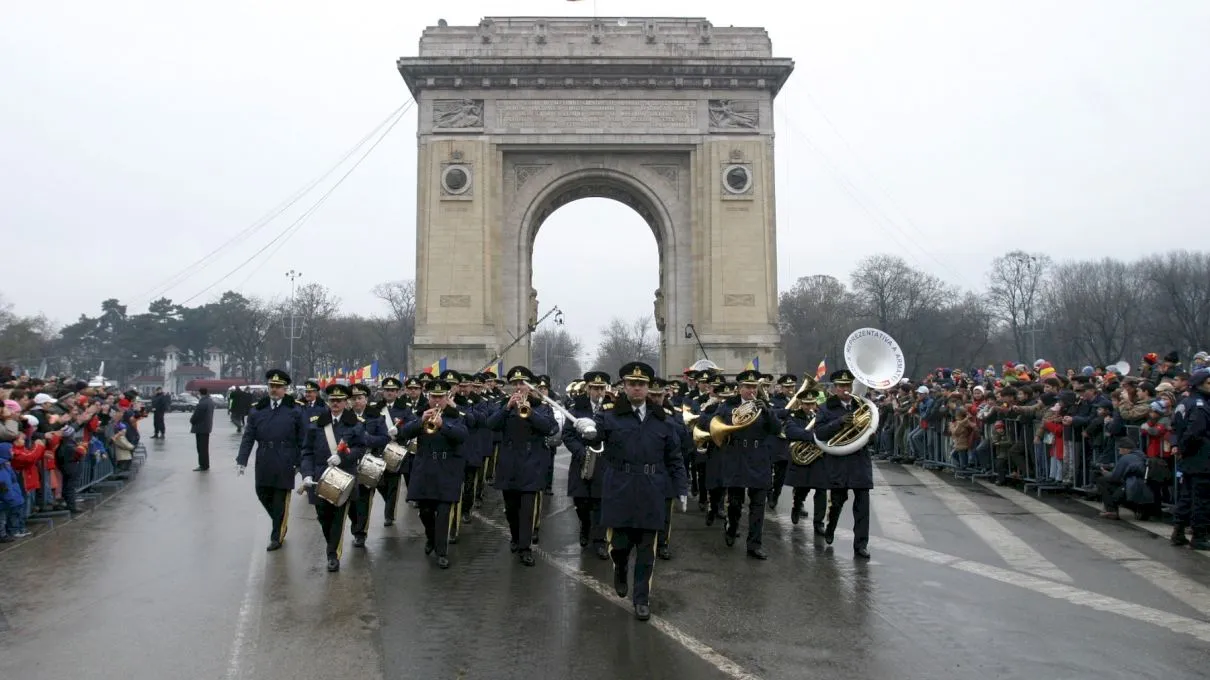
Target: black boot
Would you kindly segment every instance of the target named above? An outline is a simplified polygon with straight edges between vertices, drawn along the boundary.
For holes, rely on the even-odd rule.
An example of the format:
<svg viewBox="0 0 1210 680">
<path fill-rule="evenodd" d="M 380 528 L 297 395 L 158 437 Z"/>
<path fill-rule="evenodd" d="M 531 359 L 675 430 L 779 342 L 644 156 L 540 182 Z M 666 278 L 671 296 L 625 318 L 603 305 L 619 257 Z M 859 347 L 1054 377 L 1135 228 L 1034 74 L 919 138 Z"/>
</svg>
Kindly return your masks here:
<svg viewBox="0 0 1210 680">
<path fill-rule="evenodd" d="M 802 513 L 802 509 L 800 505 L 796 504 L 792 507 L 791 514 L 791 518 L 792 524 L 797 525 L 800 521 Z"/>
<path fill-rule="evenodd" d="M 614 578 L 615 592 L 620 598 L 624 598 L 628 595 L 627 569 L 625 565 L 622 566 L 614 565 Z"/>
<path fill-rule="evenodd" d="M 1186 525 L 1182 523 L 1175 523 L 1170 539 L 1171 545 L 1179 547 L 1181 546 L 1188 545 L 1189 541 L 1185 534 Z"/>
</svg>

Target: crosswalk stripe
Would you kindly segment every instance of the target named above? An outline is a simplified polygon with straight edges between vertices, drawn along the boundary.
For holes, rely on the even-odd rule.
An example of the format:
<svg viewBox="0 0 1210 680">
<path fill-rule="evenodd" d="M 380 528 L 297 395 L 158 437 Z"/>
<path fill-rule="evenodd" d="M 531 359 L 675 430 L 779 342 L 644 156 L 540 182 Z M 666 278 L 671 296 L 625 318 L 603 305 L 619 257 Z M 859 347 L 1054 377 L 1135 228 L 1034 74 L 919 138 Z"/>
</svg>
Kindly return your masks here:
<svg viewBox="0 0 1210 680">
<path fill-rule="evenodd" d="M 904 467 L 906 471 L 928 488 L 950 511 L 1014 569 L 1062 582 L 1071 582 L 1072 578 L 1044 557 L 1036 550 L 960 492 L 938 479 L 931 473 L 911 467 Z"/>
<path fill-rule="evenodd" d="M 1029 496 L 989 484 L 980 482 L 985 487 L 1031 513 L 1060 531 L 1107 558 L 1116 561 L 1124 567 L 1205 615 L 1210 615 L 1210 589 L 1133 549 L 1102 532 Z"/>
<path fill-rule="evenodd" d="M 915 523 L 879 468 L 876 465 L 873 469 L 873 480 L 876 488 L 871 491 L 871 514 L 886 537 L 912 544 L 924 544 L 925 540 Z"/>
</svg>

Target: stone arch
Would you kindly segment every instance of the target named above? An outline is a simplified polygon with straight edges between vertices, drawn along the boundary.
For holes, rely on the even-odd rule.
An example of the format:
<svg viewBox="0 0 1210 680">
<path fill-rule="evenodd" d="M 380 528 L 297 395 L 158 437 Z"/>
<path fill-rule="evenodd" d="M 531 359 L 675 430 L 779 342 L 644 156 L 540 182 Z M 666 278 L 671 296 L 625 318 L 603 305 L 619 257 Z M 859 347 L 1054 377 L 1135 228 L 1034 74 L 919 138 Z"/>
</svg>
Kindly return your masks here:
<svg viewBox="0 0 1210 680">
<path fill-rule="evenodd" d="M 658 279 L 667 318 L 676 318 L 676 308 L 681 298 L 675 285 L 677 269 L 674 256 L 678 242 L 673 215 L 658 189 L 636 172 L 604 167 L 581 167 L 545 178 L 532 195 L 517 226 L 517 270 L 514 283 L 518 299 L 525 299 L 534 282 L 534 244 L 543 224 L 553 213 L 566 204 L 586 198 L 608 198 L 630 208 L 643 219 L 655 237 L 659 264 Z M 659 336 L 659 362 L 668 364 L 669 350 L 668 345 L 669 335 L 656 329 L 654 320 L 652 328 Z M 510 320 L 524 328 L 529 313 L 528 305 L 518 305 L 517 318 Z M 636 316 L 645 316 L 651 311 L 645 307 L 636 311 Z M 546 303 L 542 311 L 550 308 Z"/>
</svg>

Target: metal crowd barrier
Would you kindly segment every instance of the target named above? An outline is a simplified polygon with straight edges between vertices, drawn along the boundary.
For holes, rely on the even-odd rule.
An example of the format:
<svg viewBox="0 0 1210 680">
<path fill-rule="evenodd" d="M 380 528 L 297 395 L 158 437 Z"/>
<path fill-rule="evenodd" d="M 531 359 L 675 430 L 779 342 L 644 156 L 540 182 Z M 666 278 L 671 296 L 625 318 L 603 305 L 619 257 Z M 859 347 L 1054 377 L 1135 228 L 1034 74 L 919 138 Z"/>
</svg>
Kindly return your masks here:
<svg viewBox="0 0 1210 680">
<path fill-rule="evenodd" d="M 132 453 L 131 464 L 126 471 L 119 470 L 111 440 L 107 446 L 100 437 L 93 437 L 88 452 L 78 466 L 79 471 L 74 480 L 78 500 L 97 500 L 103 495 L 100 491 L 121 488 L 127 480 L 133 477 L 146 461 L 148 451 L 141 440 Z M 47 520 L 70 515 L 69 510 L 56 508 L 56 503 L 62 496 L 62 488 L 56 493 L 51 472 L 43 459 L 36 463 L 40 484 L 38 489 L 26 495 L 27 519 L 32 521 Z M 62 483 L 67 483 L 61 472 L 58 476 Z"/>
<path fill-rule="evenodd" d="M 885 424 L 875 439 L 877 456 L 895 462 L 915 464 L 930 469 L 951 469 L 956 476 L 1020 482 L 1025 492 L 1068 491 L 1089 495 L 1097 492 L 1096 481 L 1101 466 L 1112 467 L 1117 459 L 1116 439 L 1123 435 L 1135 440 L 1145 454 L 1151 439 L 1138 425 L 1123 425 L 1095 441 L 1083 436 L 1083 432 L 1070 426 L 1063 426 L 1061 434 L 1039 429 L 1040 421 L 1035 419 L 1001 418 L 984 424 L 967 453 L 967 462 L 964 467 L 955 459 L 948 418 L 922 423 L 920 416 L 895 414 L 884 420 Z M 1164 510 L 1176 499 L 1177 480 L 1171 457 L 1165 457 L 1170 469 L 1172 483 L 1160 489 Z M 996 423 L 1004 423 L 1003 431 L 996 431 Z M 1062 451 L 1062 460 L 1054 458 L 1057 451 Z"/>
</svg>

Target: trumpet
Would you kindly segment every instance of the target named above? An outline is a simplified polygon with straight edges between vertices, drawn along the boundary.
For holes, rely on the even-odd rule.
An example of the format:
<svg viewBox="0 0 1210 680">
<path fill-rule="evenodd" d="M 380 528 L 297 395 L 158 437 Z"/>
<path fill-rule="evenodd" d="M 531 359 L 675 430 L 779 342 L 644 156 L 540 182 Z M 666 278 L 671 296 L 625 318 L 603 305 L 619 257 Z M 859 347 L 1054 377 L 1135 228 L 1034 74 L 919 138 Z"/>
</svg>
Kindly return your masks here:
<svg viewBox="0 0 1210 680">
<path fill-rule="evenodd" d="M 423 422 L 423 431 L 427 434 L 435 434 L 439 428 L 436 422 L 437 420 L 437 415 L 435 411 L 430 410 L 430 411 L 426 413 Z"/>
<path fill-rule="evenodd" d="M 529 418 L 533 409 L 527 399 L 526 401 L 518 403 L 517 412 L 520 418 Z"/>
</svg>

